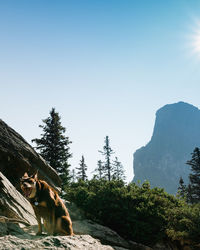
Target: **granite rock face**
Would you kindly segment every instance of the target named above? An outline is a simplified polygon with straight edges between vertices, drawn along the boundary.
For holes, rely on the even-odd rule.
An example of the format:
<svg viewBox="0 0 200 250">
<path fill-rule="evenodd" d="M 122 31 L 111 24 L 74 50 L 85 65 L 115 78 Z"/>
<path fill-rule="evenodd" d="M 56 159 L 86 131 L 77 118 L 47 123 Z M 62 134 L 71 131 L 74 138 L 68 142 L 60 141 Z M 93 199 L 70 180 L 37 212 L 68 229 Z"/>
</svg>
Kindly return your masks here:
<svg viewBox="0 0 200 250">
<path fill-rule="evenodd" d="M 168 193 L 176 194 L 181 175 L 187 185 L 188 181 L 188 176 L 190 172 L 190 169 L 186 162 L 191 159 L 191 153 L 193 152 L 194 148 L 200 146 L 200 110 L 192 105 L 182 102 L 179 103 L 171 104 L 165 106 L 158 110 L 156 114 L 156 119 L 152 137 L 149 143 L 145 146 L 137 150 L 134 154 L 134 177 L 133 181 L 136 182 L 139 180 L 143 183 L 147 179 L 150 183 L 152 188 L 156 186 L 164 188 Z"/>
<path fill-rule="evenodd" d="M 24 139 L 24 138 L 15 131 L 4 122 L 0 118 L 0 170 L 18 190 L 20 190 L 19 185 L 19 180 L 23 175 L 25 171 L 31 174 L 36 172 L 38 169 L 39 178 L 46 180 L 48 183 L 56 189 L 59 190 L 61 183 L 61 181 L 56 172 L 52 167 L 48 165 L 42 157 L 38 154 L 35 151 Z"/>
<path fill-rule="evenodd" d="M 0 249 L 22 249 L 26 250 L 33 249 L 55 249 L 60 250 L 58 249 L 77 250 L 75 249 L 84 250 L 82 249 L 89 250 L 113 250 L 114 248 L 110 246 L 104 245 L 103 245 L 97 240 L 93 238 L 89 235 L 85 235 L 69 236 L 68 237 L 64 236 L 58 236 L 36 237 L 26 237 L 26 235 L 19 237 L 11 235 L 6 235 L 8 236 L 0 237 Z"/>
</svg>

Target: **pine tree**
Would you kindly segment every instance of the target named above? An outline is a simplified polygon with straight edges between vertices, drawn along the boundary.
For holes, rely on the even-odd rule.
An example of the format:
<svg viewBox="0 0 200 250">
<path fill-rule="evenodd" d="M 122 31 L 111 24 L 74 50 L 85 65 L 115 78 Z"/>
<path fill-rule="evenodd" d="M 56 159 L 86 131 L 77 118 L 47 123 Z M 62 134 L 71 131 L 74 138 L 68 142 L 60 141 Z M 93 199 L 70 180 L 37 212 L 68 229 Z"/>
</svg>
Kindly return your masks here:
<svg viewBox="0 0 200 250">
<path fill-rule="evenodd" d="M 74 168 L 72 171 L 72 182 L 75 183 L 76 179 L 76 173 Z"/>
<path fill-rule="evenodd" d="M 93 171 L 96 173 L 93 178 L 101 180 L 103 177 L 103 164 L 101 160 L 100 159 L 97 163 L 97 168 Z"/>
<path fill-rule="evenodd" d="M 113 179 L 118 180 L 126 181 L 125 180 L 125 172 L 123 166 L 119 160 L 118 161 L 118 157 L 115 157 L 115 159 L 113 163 Z"/>
<path fill-rule="evenodd" d="M 42 157 L 46 160 L 48 164 L 56 170 L 61 178 L 62 182 L 62 190 L 64 186 L 64 185 L 68 184 L 70 180 L 70 176 L 69 171 L 70 164 L 68 162 L 69 158 L 71 158 L 73 154 L 69 153 L 70 149 L 69 145 L 72 143 L 69 139 L 69 137 L 66 137 L 64 134 L 66 130 L 61 124 L 61 118 L 58 113 L 54 110 L 56 109 L 54 107 L 50 112 L 50 116 L 46 119 L 42 120 L 44 124 L 45 125 L 39 125 L 39 127 L 43 129 L 43 132 L 40 139 L 33 139 L 32 142 L 36 143 L 37 146 L 35 147 L 40 153 Z"/>
<path fill-rule="evenodd" d="M 103 151 L 99 151 L 105 158 L 105 160 L 103 170 L 105 174 L 106 179 L 109 181 L 111 181 L 112 177 L 112 172 L 113 172 L 111 160 L 111 155 L 115 153 L 114 152 L 111 148 L 110 145 L 109 137 L 107 135 L 104 142 L 105 142 L 104 148 L 103 146 Z"/>
<path fill-rule="evenodd" d="M 185 184 L 184 185 L 184 181 L 182 177 L 180 177 L 178 191 L 178 195 L 179 193 L 180 197 L 185 198 L 187 195 L 187 188 Z"/>
<path fill-rule="evenodd" d="M 88 178 L 86 174 L 87 169 L 87 165 L 85 163 L 85 159 L 83 155 L 82 156 L 82 157 L 80 161 L 79 167 L 75 168 L 78 170 L 77 174 L 77 178 L 81 180 L 86 181 Z"/>
<path fill-rule="evenodd" d="M 190 184 L 190 194 L 188 191 L 188 194 L 190 198 L 190 202 L 195 203 L 200 201 L 200 149 L 197 147 L 196 147 L 193 152 L 192 154 L 192 158 L 189 162 L 188 160 L 187 163 L 191 168 L 192 173 L 189 176 Z"/>
<path fill-rule="evenodd" d="M 190 183 L 187 187 L 187 194 L 186 199 L 188 203 L 194 203 L 195 202 L 193 198 L 191 185 Z"/>
</svg>

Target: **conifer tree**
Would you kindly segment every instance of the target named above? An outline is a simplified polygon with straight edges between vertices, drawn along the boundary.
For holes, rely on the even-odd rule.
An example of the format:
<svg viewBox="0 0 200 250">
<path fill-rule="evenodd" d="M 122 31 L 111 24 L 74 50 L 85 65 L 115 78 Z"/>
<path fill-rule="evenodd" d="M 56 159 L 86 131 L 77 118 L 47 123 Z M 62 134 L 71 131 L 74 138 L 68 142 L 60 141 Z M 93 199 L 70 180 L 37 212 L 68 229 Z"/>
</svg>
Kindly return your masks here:
<svg viewBox="0 0 200 250">
<path fill-rule="evenodd" d="M 36 148 L 44 159 L 46 160 L 48 164 L 56 170 L 61 178 L 62 182 L 62 188 L 63 190 L 63 186 L 69 183 L 70 179 L 69 169 L 70 165 L 68 161 L 72 156 L 69 145 L 72 143 L 69 139 L 69 137 L 66 137 L 64 134 L 66 130 L 61 124 L 61 118 L 58 113 L 54 110 L 56 109 L 54 107 L 50 112 L 50 116 L 42 121 L 43 121 L 44 125 L 39 125 L 40 128 L 42 128 L 43 132 L 40 139 L 34 139 L 31 141 L 37 144 Z"/>
<path fill-rule="evenodd" d="M 119 160 L 118 161 L 118 157 L 115 157 L 115 159 L 113 163 L 113 179 L 118 180 L 126 181 L 125 180 L 125 172 L 123 166 Z"/>
<path fill-rule="evenodd" d="M 188 192 L 189 197 L 190 195 L 190 202 L 195 203 L 200 201 L 200 149 L 197 147 L 196 147 L 193 152 L 192 154 L 192 158 L 189 162 L 188 160 L 187 163 L 191 168 L 192 173 L 189 176 L 190 184 L 190 193 Z"/>
<path fill-rule="evenodd" d="M 94 176 L 95 179 L 97 179 L 101 180 L 103 177 L 103 164 L 101 160 L 100 159 L 97 163 L 97 167 L 94 171 L 96 174 Z"/>
<path fill-rule="evenodd" d="M 187 188 L 185 184 L 184 185 L 184 181 L 182 177 L 180 177 L 178 190 L 178 194 L 183 198 L 185 198 L 187 195 Z"/>
<path fill-rule="evenodd" d="M 75 183 L 76 179 L 76 173 L 74 168 L 72 171 L 72 182 Z"/>
<path fill-rule="evenodd" d="M 103 146 L 103 151 L 99 151 L 105 158 L 104 166 L 103 168 L 105 175 L 106 179 L 109 181 L 111 181 L 112 177 L 112 170 L 113 172 L 111 160 L 111 155 L 115 153 L 114 152 L 110 146 L 110 143 L 109 138 L 107 135 L 104 142 L 105 142 L 104 148 Z"/>
<path fill-rule="evenodd" d="M 87 170 L 87 165 L 85 163 L 85 159 L 83 155 L 82 156 L 82 157 L 80 161 L 79 167 L 76 168 L 78 171 L 76 175 L 77 175 L 77 178 L 82 180 L 85 181 L 88 179 L 86 172 Z"/>
<path fill-rule="evenodd" d="M 188 203 L 194 203 L 195 202 L 193 198 L 191 185 L 190 183 L 187 187 L 187 194 L 186 199 Z"/>
</svg>

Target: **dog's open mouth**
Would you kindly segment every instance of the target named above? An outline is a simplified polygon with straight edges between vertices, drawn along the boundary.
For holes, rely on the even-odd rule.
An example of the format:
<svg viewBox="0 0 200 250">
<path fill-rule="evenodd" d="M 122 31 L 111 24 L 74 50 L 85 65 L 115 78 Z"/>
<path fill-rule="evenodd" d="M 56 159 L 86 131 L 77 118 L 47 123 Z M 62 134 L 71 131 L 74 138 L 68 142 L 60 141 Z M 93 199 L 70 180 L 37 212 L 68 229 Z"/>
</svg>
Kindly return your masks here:
<svg viewBox="0 0 200 250">
<path fill-rule="evenodd" d="M 32 188 L 30 187 L 25 187 L 27 188 L 23 188 L 24 195 L 28 198 L 30 195 L 32 191 Z"/>
</svg>

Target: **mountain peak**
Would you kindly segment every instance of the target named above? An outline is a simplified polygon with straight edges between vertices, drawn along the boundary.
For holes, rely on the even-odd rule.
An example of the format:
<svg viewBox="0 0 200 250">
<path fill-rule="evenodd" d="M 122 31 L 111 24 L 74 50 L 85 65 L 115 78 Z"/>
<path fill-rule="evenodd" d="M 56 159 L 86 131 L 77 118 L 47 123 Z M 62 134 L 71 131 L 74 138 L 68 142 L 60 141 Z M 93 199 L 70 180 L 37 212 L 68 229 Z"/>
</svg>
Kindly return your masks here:
<svg viewBox="0 0 200 250">
<path fill-rule="evenodd" d="M 173 112 L 181 111 L 183 110 L 184 112 L 188 110 L 189 111 L 193 110 L 194 111 L 199 111 L 199 109 L 191 104 L 181 101 L 176 103 L 171 104 L 167 104 L 159 109 L 156 113 L 156 115 L 158 115 L 163 112 L 170 111 L 175 111 Z"/>
<path fill-rule="evenodd" d="M 153 134 L 151 140 L 146 146 L 139 149 L 134 153 L 134 181 L 140 180 L 142 181 L 149 180 L 153 187 L 156 186 L 165 188 L 169 193 L 176 193 L 180 176 L 182 176 L 185 182 L 188 183 L 189 168 L 186 164 L 186 161 L 190 159 L 190 155 L 195 147 L 197 147 L 200 143 L 200 110 L 196 107 L 190 104 L 182 102 L 172 104 L 168 104 L 159 109 L 156 113 L 156 117 Z"/>
</svg>

